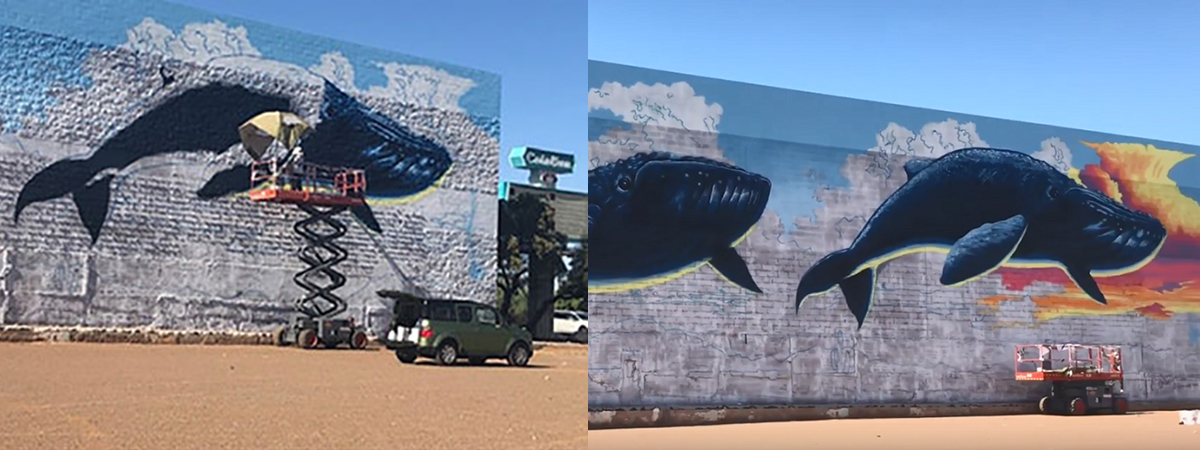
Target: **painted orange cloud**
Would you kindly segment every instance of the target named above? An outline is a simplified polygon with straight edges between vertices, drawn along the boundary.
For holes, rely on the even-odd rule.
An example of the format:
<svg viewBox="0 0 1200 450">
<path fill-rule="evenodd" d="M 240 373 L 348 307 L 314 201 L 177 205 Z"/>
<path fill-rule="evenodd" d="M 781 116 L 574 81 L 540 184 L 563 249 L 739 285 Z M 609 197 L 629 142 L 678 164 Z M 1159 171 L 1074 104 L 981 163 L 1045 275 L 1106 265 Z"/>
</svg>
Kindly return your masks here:
<svg viewBox="0 0 1200 450">
<path fill-rule="evenodd" d="M 1056 269 L 1024 269 L 1002 268 L 997 271 L 1010 294 L 992 296 L 980 302 L 996 308 L 1002 302 L 1022 299 L 1020 293 L 1035 282 L 1047 283 L 1062 286 L 1063 293 L 1032 298 L 1037 307 L 1035 315 L 1037 321 L 1072 315 L 1109 315 L 1135 312 L 1151 318 L 1166 319 L 1177 313 L 1200 313 L 1200 263 L 1194 255 L 1200 254 L 1200 202 L 1184 194 L 1169 174 L 1175 166 L 1196 155 L 1143 144 L 1082 142 L 1095 151 L 1100 160 L 1099 164 L 1090 164 L 1070 175 L 1080 183 L 1114 198 L 1129 207 L 1152 215 L 1159 219 L 1168 231 L 1168 238 L 1156 259 L 1138 271 L 1125 275 L 1096 279 L 1108 301 L 1108 306 L 1097 304 L 1075 286 L 1065 274 Z"/>
</svg>

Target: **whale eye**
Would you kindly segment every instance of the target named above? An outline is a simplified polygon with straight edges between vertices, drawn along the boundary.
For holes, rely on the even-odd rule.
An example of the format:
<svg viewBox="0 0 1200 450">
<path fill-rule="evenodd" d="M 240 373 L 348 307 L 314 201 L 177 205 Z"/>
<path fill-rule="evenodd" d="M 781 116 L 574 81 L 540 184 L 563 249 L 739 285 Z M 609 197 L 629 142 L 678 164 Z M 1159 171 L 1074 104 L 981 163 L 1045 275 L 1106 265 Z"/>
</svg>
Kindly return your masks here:
<svg viewBox="0 0 1200 450">
<path fill-rule="evenodd" d="M 1061 194 L 1061 190 L 1057 187 L 1056 186 L 1052 186 L 1047 189 L 1047 194 L 1050 199 L 1054 199 L 1058 198 Z"/>
<path fill-rule="evenodd" d="M 618 180 L 617 187 L 622 191 L 628 191 L 632 186 L 632 180 L 628 177 L 622 177 Z"/>
</svg>

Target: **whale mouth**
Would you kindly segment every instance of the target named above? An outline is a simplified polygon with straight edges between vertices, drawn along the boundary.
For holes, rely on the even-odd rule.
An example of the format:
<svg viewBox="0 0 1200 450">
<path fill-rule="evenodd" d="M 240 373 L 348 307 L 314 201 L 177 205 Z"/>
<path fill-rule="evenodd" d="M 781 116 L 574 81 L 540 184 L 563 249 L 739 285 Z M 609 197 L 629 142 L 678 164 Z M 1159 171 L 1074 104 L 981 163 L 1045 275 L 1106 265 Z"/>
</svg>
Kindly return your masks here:
<svg viewBox="0 0 1200 450">
<path fill-rule="evenodd" d="M 1082 228 L 1085 243 L 1092 247 L 1097 262 L 1108 262 L 1116 265 L 1136 263 L 1148 257 L 1158 250 L 1166 236 L 1166 231 L 1161 222 L 1148 214 L 1131 209 L 1098 192 L 1087 189 L 1075 188 L 1066 194 L 1080 202 L 1076 203 L 1085 207 L 1086 224 Z"/>
<path fill-rule="evenodd" d="M 639 211 L 664 221 L 708 227 L 718 226 L 733 229 L 747 229 L 756 223 L 765 209 L 771 189 L 771 182 L 764 177 L 734 167 L 699 161 L 657 161 L 645 164 L 637 173 L 633 189 L 633 199 Z"/>
</svg>

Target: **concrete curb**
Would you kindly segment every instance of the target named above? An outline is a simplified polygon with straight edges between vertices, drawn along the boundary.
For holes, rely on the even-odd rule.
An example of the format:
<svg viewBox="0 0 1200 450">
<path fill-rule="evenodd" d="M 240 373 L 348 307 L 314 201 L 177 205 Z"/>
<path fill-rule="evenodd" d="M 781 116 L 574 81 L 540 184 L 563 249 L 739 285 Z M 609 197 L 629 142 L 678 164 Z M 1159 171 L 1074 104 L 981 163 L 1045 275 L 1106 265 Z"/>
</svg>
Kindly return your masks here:
<svg viewBox="0 0 1200 450">
<path fill-rule="evenodd" d="M 44 327 L 27 326 L 2 326 L 0 330 L 0 342 L 72 342 L 181 345 L 272 345 L 272 339 L 269 333 L 264 332 L 211 331 L 189 330 L 168 330 L 137 328 Z"/>
<path fill-rule="evenodd" d="M 589 409 L 588 430 L 753 423 L 839 419 L 980 416 L 1038 414 L 1036 403 L 1032 401 L 1027 403 L 876 405 L 823 405 L 731 408 L 668 408 L 632 409 Z M 1130 401 L 1130 409 L 1134 411 L 1168 411 L 1200 409 L 1200 402 L 1172 402 Z"/>
</svg>

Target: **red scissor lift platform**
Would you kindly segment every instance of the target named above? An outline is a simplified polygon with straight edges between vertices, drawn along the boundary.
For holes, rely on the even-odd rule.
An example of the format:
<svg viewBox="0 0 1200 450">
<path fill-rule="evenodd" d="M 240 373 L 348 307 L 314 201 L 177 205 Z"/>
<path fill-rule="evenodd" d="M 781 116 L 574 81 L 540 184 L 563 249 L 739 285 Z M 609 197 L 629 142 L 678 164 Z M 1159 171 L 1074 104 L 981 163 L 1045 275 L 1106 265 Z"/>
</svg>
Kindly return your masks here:
<svg viewBox="0 0 1200 450">
<path fill-rule="evenodd" d="M 1121 362 L 1121 351 L 1120 346 L 1072 344 L 1031 344 L 1015 346 L 1015 379 L 1019 381 L 1051 383 L 1050 394 L 1039 400 L 1039 411 L 1048 414 L 1063 414 L 1080 415 L 1098 412 L 1109 412 L 1115 414 L 1123 414 L 1128 411 L 1128 400 L 1123 391 L 1123 372 Z"/>
<path fill-rule="evenodd" d="M 249 193 L 251 201 L 264 201 L 293 204 L 304 204 L 322 206 L 354 206 L 363 204 L 366 184 L 363 170 L 331 167 L 302 163 L 298 163 L 290 170 L 281 173 L 281 168 L 275 160 L 253 162 L 251 170 L 251 189 Z"/>
</svg>

